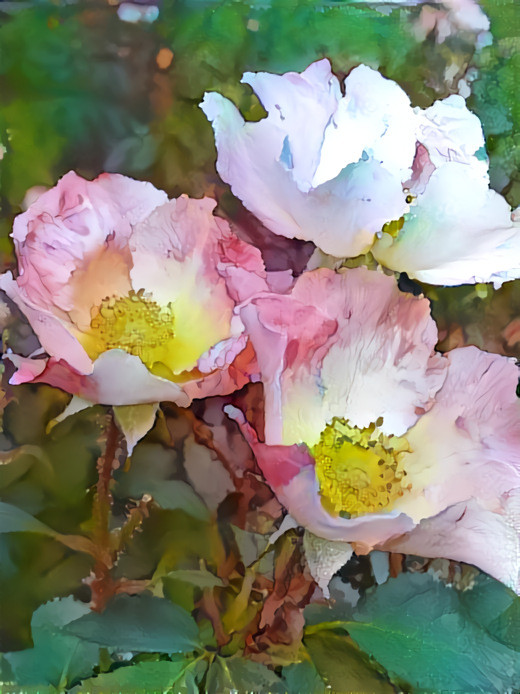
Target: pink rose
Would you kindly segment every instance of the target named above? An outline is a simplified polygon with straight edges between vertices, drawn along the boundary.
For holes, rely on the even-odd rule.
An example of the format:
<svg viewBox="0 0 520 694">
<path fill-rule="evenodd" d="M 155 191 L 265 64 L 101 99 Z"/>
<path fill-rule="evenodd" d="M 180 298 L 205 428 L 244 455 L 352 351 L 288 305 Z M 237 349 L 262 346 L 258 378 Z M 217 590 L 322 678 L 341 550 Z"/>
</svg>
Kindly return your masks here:
<svg viewBox="0 0 520 694">
<path fill-rule="evenodd" d="M 31 381 L 46 382 L 94 403 L 130 405 L 168 400 L 187 407 L 192 398 L 227 393 L 246 384 L 255 373 L 255 357 L 236 310 L 237 304 L 265 288 L 266 277 L 260 251 L 235 237 L 226 222 L 212 214 L 216 203 L 212 199 L 193 200 L 185 196 L 172 200 L 149 184 L 118 175 L 104 174 L 90 182 L 70 172 L 52 189 L 38 197 L 15 221 L 13 235 L 18 262 L 18 277 L 7 272 L 0 277 L 0 286 L 28 318 L 47 356 L 27 358 L 11 353 L 7 356 L 19 368 L 10 381 L 15 384 Z"/>
<path fill-rule="evenodd" d="M 433 351 L 438 335 L 425 298 L 400 293 L 393 278 L 360 268 L 337 273 L 321 269 L 300 276 L 290 295 L 283 297 L 265 296 L 256 298 L 242 314 L 259 357 L 266 397 L 265 444 L 236 407 L 227 411 L 239 423 L 270 486 L 298 524 L 326 540 L 350 542 L 358 553 L 379 549 L 460 560 L 474 564 L 520 592 L 520 401 L 515 394 L 519 372 L 514 360 L 468 347 L 454 350 L 444 357 Z"/>
</svg>

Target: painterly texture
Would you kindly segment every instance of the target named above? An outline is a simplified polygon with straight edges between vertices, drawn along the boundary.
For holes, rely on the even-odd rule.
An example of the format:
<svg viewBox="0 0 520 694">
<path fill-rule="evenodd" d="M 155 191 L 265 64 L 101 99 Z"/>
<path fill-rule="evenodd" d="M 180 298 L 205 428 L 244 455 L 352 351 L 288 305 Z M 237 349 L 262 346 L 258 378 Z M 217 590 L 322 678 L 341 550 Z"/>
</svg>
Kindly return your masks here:
<svg viewBox="0 0 520 694">
<path fill-rule="evenodd" d="M 179 0 L 175 2 L 0 2 L 0 221 L 2 368 L 0 391 L 0 689 L 79 692 L 135 691 L 320 693 L 327 692 L 514 691 L 519 682 L 518 421 L 517 385 L 520 332 L 518 238 L 520 101 L 518 95 L 520 17 L 515 0 L 382 0 L 230 2 Z"/>
</svg>

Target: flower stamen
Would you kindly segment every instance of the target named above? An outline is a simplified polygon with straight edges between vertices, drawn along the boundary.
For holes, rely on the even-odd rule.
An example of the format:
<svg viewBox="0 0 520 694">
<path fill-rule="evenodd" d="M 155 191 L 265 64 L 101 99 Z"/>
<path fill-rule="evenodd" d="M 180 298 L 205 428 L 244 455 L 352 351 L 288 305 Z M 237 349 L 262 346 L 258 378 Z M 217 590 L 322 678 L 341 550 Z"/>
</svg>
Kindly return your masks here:
<svg viewBox="0 0 520 694">
<path fill-rule="evenodd" d="M 174 337 L 174 316 L 171 304 L 162 307 L 154 301 L 144 296 L 144 290 L 140 289 L 137 293 L 131 290 L 128 295 L 120 298 L 108 297 L 103 300 L 100 306 L 93 310 L 94 315 L 91 320 L 90 342 L 93 346 L 90 350 L 96 353 L 89 355 L 94 358 L 103 352 L 112 349 L 121 349 L 140 358 L 143 363 L 150 369 L 156 362 L 161 361 L 168 346 Z"/>
<path fill-rule="evenodd" d="M 386 436 L 373 425 L 365 429 L 359 429 L 350 425 L 344 419 L 334 418 L 321 434 L 319 443 L 315 445 L 311 451 L 315 459 L 315 467 L 323 504 L 330 513 L 347 517 L 356 517 L 362 515 L 391 509 L 396 500 L 412 487 L 402 462 L 410 448 L 405 438 L 393 436 Z"/>
</svg>

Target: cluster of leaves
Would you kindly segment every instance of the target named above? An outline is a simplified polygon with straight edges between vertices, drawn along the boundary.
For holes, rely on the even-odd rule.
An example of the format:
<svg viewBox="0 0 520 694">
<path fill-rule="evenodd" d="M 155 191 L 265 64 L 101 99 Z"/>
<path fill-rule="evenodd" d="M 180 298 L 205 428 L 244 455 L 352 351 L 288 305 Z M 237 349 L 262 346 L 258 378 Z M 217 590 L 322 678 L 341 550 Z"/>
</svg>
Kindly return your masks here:
<svg viewBox="0 0 520 694">
<path fill-rule="evenodd" d="M 104 583 L 104 611 L 92 611 L 87 603 L 103 539 L 96 526 L 96 464 L 101 452 L 106 415 L 103 408 L 82 412 L 49 428 L 64 396 L 44 386 L 25 386 L 6 393 L 3 448 L 12 447 L 4 456 L 0 513 L 0 546 L 5 560 L 0 566 L 2 621 L 18 634 L 14 639 L 5 633 L 1 680 L 45 692 L 163 691 L 216 693 L 230 690 L 286 693 L 338 691 L 386 692 L 453 689 L 504 692 L 520 678 L 519 598 L 501 584 L 472 570 L 469 580 L 453 588 L 424 565 L 390 560 L 382 553 L 372 561 L 354 556 L 331 583 L 333 601 L 325 601 L 310 572 L 300 531 L 289 530 L 270 545 L 269 538 L 284 513 L 259 474 L 246 442 L 221 410 L 227 398 L 212 398 L 191 411 L 164 404 L 156 425 L 125 463 L 124 449 L 115 457 L 124 465 L 113 473 L 109 544 L 116 558 Z M 260 417 L 261 387 L 250 386 L 236 396 L 253 417 Z M 39 402 L 39 423 L 32 417 L 31 443 L 19 444 L 22 423 Z"/>
</svg>

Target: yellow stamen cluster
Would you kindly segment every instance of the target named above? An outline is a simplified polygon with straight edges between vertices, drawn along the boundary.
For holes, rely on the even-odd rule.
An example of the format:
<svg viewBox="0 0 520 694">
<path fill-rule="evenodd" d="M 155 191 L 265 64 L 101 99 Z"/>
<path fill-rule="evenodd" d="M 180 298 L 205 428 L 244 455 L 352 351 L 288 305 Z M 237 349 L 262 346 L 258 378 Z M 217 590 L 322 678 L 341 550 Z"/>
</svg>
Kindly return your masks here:
<svg viewBox="0 0 520 694">
<path fill-rule="evenodd" d="M 111 349 L 121 349 L 140 358 L 145 365 L 149 368 L 162 359 L 174 335 L 174 315 L 170 304 L 162 307 L 154 301 L 144 296 L 144 289 L 136 293 L 131 290 L 127 296 L 119 298 L 106 298 L 96 310 L 91 321 L 90 342 L 96 355 Z"/>
<path fill-rule="evenodd" d="M 334 418 L 321 434 L 319 442 L 312 449 L 323 504 L 329 512 L 348 517 L 353 517 L 391 509 L 396 500 L 411 488 L 402 462 L 410 448 L 404 438 L 383 435 L 374 424 L 365 429 L 359 429 L 348 424 L 344 419 Z"/>
</svg>

